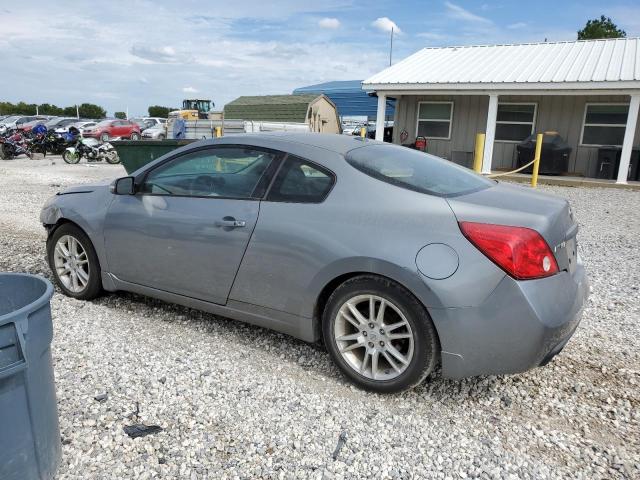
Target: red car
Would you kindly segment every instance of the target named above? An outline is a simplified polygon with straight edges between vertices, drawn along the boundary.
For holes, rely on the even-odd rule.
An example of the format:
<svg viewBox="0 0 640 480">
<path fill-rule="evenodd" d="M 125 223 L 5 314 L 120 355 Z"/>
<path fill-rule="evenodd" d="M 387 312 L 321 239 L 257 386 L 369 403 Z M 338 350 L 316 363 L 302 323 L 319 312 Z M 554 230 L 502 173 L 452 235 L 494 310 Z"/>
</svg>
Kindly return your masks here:
<svg viewBox="0 0 640 480">
<path fill-rule="evenodd" d="M 83 131 L 83 137 L 91 137 L 99 139 L 104 142 L 116 137 L 124 138 L 128 138 L 132 140 L 139 140 L 141 136 L 140 126 L 127 120 L 117 120 L 105 120 L 98 123 L 98 124 Z"/>
</svg>

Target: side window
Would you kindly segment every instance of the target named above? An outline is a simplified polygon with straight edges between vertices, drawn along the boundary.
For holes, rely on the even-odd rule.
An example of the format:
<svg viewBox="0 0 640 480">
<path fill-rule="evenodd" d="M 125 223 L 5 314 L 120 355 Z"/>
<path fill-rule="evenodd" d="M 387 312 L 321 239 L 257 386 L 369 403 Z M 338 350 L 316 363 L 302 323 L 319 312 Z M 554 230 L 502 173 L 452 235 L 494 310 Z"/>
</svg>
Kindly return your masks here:
<svg viewBox="0 0 640 480">
<path fill-rule="evenodd" d="M 323 201 L 331 189 L 334 182 L 333 174 L 326 170 L 316 165 L 299 158 L 290 155 L 280 169 L 267 197 L 268 201 L 292 202 L 305 203 L 318 203 Z"/>
<path fill-rule="evenodd" d="M 277 154 L 250 148 L 240 147 L 216 147 L 185 154 L 166 163 L 154 169 L 147 175 L 141 188 L 142 193 L 166 195 L 206 197 L 249 198 L 256 196 L 255 190 L 268 167 L 276 159 Z"/>
</svg>

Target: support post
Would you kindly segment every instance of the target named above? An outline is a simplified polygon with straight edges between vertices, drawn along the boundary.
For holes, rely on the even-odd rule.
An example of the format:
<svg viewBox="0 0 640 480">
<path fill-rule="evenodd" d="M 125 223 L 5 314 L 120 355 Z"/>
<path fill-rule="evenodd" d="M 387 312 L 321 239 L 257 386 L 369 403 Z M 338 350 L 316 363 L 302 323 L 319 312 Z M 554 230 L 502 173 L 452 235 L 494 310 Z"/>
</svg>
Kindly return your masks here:
<svg viewBox="0 0 640 480">
<path fill-rule="evenodd" d="M 498 104 L 498 94 L 491 94 L 489 97 L 489 101 L 486 126 L 486 133 L 482 169 L 482 174 L 490 174 L 491 172 L 493 150 L 495 135 L 496 124 Z"/>
<path fill-rule="evenodd" d="M 616 183 L 621 184 L 626 184 L 630 162 L 633 144 L 640 106 L 640 95 L 631 95 L 628 113 L 620 160 L 619 168 Z"/>
<path fill-rule="evenodd" d="M 484 151 L 485 139 L 485 134 L 481 133 L 477 133 L 476 138 L 474 152 L 474 156 L 473 169 L 476 173 L 480 173 L 482 169 L 482 164 Z"/>
<path fill-rule="evenodd" d="M 532 188 L 536 188 L 538 179 L 540 159 L 541 159 L 541 153 L 543 142 L 543 134 L 537 134 L 536 139 L 536 143 L 534 156 L 534 160 L 532 172 L 531 183 Z"/>
<path fill-rule="evenodd" d="M 375 140 L 379 141 L 383 141 L 384 137 L 384 130 L 386 110 L 386 95 L 382 94 L 378 91 L 377 113 L 376 120 L 376 127 Z"/>
</svg>

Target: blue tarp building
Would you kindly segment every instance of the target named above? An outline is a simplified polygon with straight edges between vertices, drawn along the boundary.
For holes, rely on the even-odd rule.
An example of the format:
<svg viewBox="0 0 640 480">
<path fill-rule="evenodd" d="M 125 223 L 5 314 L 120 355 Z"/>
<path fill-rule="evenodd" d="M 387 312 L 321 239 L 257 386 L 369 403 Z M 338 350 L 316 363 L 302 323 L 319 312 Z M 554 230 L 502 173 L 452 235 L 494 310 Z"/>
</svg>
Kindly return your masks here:
<svg viewBox="0 0 640 480">
<path fill-rule="evenodd" d="M 334 81 L 303 87 L 298 88 L 293 91 L 293 94 L 323 94 L 330 98 L 337 108 L 340 117 L 368 117 L 375 120 L 377 109 L 377 97 L 368 95 L 368 92 L 362 90 L 361 80 L 352 80 L 348 81 Z M 388 119 L 393 119 L 395 104 L 395 100 L 388 100 L 386 114 Z"/>
</svg>

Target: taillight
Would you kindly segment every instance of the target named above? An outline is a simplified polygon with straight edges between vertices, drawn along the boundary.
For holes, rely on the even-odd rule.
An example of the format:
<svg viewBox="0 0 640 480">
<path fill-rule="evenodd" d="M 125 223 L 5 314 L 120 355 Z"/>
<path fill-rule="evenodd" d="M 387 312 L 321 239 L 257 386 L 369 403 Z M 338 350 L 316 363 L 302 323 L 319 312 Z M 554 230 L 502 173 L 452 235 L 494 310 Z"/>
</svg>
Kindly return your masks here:
<svg viewBox="0 0 640 480">
<path fill-rule="evenodd" d="M 485 255 L 511 276 L 519 280 L 523 280 L 547 277 L 558 272 L 558 266 L 554 256 L 547 243 L 537 231 L 523 227 L 510 226 L 468 222 L 459 222 L 460 227 L 463 234 Z"/>
</svg>

